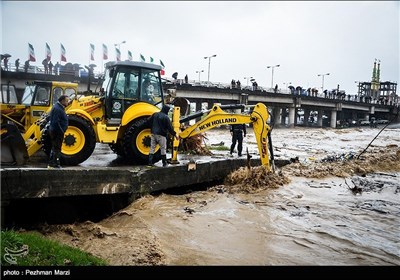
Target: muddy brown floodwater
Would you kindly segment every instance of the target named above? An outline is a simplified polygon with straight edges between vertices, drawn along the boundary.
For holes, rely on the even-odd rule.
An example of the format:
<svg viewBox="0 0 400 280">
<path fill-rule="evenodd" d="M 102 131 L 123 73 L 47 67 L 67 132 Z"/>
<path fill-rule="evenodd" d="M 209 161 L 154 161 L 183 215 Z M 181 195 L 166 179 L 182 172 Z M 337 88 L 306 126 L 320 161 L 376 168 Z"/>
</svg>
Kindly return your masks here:
<svg viewBox="0 0 400 280">
<path fill-rule="evenodd" d="M 276 157 L 298 157 L 298 161 L 277 170 L 272 177 L 259 168 L 254 168 L 250 171 L 244 168 L 231 175 L 224 185 L 216 186 L 204 191 L 197 191 L 180 195 L 165 194 L 142 197 L 112 216 L 97 223 L 89 222 L 66 225 L 53 225 L 40 230 L 45 236 L 82 249 L 106 260 L 112 265 L 400 265 L 400 128 L 386 128 L 364 154 L 359 159 L 355 158 L 378 133 L 380 129 L 356 128 L 339 130 L 310 128 L 289 129 L 274 129 L 272 136 Z M 209 144 L 224 142 L 226 147 L 231 144 L 228 130 L 220 129 L 208 133 Z M 244 144 L 252 154 L 256 152 L 254 136 L 250 131 Z M 218 155 L 225 155 L 229 151 L 217 151 Z"/>
</svg>

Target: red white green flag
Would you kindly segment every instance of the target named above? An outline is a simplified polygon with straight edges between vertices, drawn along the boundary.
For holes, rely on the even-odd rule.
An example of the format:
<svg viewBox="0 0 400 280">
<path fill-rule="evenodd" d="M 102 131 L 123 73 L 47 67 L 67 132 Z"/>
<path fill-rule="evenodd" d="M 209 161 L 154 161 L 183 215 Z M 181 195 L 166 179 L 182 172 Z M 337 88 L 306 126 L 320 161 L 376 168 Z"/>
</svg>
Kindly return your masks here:
<svg viewBox="0 0 400 280">
<path fill-rule="evenodd" d="M 117 61 L 121 61 L 121 54 L 119 49 L 117 48 L 115 48 L 116 54 L 116 59 Z"/>
<path fill-rule="evenodd" d="M 29 59 L 27 60 L 34 62 L 36 61 L 34 50 L 33 44 L 32 46 L 29 42 L 28 44 L 28 47 L 29 51 L 28 49 L 29 55 Z"/>
<path fill-rule="evenodd" d="M 108 49 L 106 45 L 104 43 L 103 46 L 103 58 L 104 60 L 108 60 Z"/>
<path fill-rule="evenodd" d="M 50 47 L 46 42 L 46 57 L 49 62 L 51 59 L 52 54 L 51 51 Z"/>
<path fill-rule="evenodd" d="M 163 60 L 160 60 L 160 64 L 162 67 L 162 68 L 160 72 L 161 75 L 165 75 L 165 69 L 164 71 L 165 66 L 163 62 L 161 61 Z"/>
<path fill-rule="evenodd" d="M 90 60 L 93 61 L 94 61 L 94 54 L 95 46 L 92 44 L 90 44 Z"/>
<path fill-rule="evenodd" d="M 61 61 L 67 62 L 66 55 L 66 51 L 62 43 L 61 45 L 60 43 L 61 47 Z"/>
</svg>

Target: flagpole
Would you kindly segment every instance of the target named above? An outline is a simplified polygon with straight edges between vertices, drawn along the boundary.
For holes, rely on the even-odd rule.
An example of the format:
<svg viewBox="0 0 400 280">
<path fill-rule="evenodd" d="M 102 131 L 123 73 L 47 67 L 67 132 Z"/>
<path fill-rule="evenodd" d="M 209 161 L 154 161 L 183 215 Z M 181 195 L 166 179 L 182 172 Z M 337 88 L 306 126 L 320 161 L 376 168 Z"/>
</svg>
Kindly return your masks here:
<svg viewBox="0 0 400 280">
<path fill-rule="evenodd" d="M 90 43 L 89 46 L 89 61 L 88 66 L 90 69 L 91 60 L 92 47 Z M 90 70 L 89 71 L 89 77 L 90 75 Z"/>
</svg>

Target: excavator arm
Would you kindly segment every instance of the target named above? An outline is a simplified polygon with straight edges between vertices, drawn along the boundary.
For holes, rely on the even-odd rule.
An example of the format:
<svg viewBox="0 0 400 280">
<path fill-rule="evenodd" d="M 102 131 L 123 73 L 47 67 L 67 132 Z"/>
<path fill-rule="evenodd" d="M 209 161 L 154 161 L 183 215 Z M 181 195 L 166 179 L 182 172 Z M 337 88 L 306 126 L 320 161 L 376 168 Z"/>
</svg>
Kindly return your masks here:
<svg viewBox="0 0 400 280">
<path fill-rule="evenodd" d="M 210 111 L 196 113 L 190 116 L 180 119 L 180 108 L 175 106 L 172 121 L 174 130 L 176 131 L 180 138 L 185 139 L 207 131 L 221 125 L 240 124 L 252 124 L 256 138 L 261 162 L 268 170 L 272 170 L 270 160 L 274 158 L 271 150 L 271 158 L 268 148 L 272 149 L 272 145 L 269 145 L 270 135 L 270 128 L 267 122 L 269 115 L 267 108 L 263 103 L 257 103 L 250 114 L 239 114 L 226 112 L 224 109 L 243 109 L 245 105 L 214 105 Z M 206 112 L 208 115 L 193 125 L 188 127 L 182 131 L 180 131 L 181 124 L 195 118 L 202 117 Z M 178 140 L 174 139 L 173 143 L 172 158 L 172 162 L 177 162 L 177 153 L 179 144 Z"/>
</svg>

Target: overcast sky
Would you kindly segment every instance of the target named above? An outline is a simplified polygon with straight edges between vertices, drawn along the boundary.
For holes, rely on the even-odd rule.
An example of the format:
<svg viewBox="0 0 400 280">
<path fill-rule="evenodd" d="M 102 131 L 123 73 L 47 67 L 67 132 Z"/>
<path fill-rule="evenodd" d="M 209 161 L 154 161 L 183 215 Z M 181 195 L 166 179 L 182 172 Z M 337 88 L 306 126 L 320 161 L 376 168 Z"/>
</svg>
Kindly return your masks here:
<svg viewBox="0 0 400 280">
<path fill-rule="evenodd" d="M 84 64 L 93 63 L 98 65 L 97 70 L 101 70 L 102 60 L 102 44 L 107 44 L 109 60 L 115 60 L 115 44 L 126 40 L 121 46 L 122 60 L 127 59 L 127 50 L 131 51 L 136 61 L 141 53 L 148 62 L 150 55 L 158 64 L 160 59 L 165 63 L 166 77 L 177 71 L 181 79 L 187 74 L 189 78 L 198 80 L 197 70 L 204 70 L 200 80 L 207 80 L 209 60 L 203 57 L 217 54 L 211 60 L 210 80 L 214 82 L 230 83 L 232 79 L 240 79 L 243 86 L 248 82 L 243 77 L 254 77 L 260 86 L 271 86 L 272 72 L 267 66 L 280 64 L 274 71 L 274 83 L 282 87 L 290 82 L 295 86 L 322 88 L 322 78 L 316 75 L 330 73 L 324 80 L 324 87 L 329 89 L 336 88 L 337 84 L 348 93 L 357 93 L 356 81 L 371 81 L 374 58 L 381 60 L 381 81 L 399 81 L 400 49 L 399 20 L 400 6 L 398 1 L 356 1 L 352 2 L 300 1 L 275 2 L 271 1 L 235 1 L 231 2 L 191 1 L 122 1 L 57 2 L 45 1 L 1 1 L 2 25 L 2 40 L 1 53 L 11 53 L 10 62 L 14 63 L 16 58 L 20 58 L 22 64 L 28 57 L 28 42 L 34 46 L 37 61 L 30 64 L 41 66 L 41 62 L 45 57 L 45 43 L 51 47 L 53 64 L 60 60 L 60 42 L 64 45 L 68 62 Z M 95 61 L 90 61 L 90 43 L 95 45 Z"/>
</svg>

